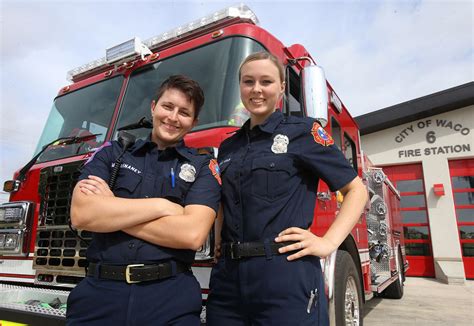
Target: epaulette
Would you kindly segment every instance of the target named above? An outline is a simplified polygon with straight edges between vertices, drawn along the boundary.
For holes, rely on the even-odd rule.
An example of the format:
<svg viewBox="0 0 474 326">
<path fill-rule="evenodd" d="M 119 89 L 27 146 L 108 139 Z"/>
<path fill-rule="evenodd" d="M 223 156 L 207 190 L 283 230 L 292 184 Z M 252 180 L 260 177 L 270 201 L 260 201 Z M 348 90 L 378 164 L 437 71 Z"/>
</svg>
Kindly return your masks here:
<svg viewBox="0 0 474 326">
<path fill-rule="evenodd" d="M 307 119 L 309 118 L 296 117 L 292 116 L 288 116 L 284 118 L 281 123 L 286 124 L 306 124 L 308 123 Z"/>
<path fill-rule="evenodd" d="M 213 147 L 199 147 L 201 148 L 197 148 L 197 154 L 202 155 L 207 155 L 214 156 L 214 151 Z"/>
</svg>

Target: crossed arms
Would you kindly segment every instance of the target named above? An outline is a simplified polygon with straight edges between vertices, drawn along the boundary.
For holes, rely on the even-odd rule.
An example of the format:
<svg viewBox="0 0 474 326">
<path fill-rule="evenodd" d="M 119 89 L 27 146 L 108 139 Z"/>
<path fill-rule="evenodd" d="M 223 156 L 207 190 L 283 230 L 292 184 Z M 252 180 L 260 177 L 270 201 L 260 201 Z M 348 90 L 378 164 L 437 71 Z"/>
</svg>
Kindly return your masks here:
<svg viewBox="0 0 474 326">
<path fill-rule="evenodd" d="M 188 205 L 184 207 L 162 198 L 148 198 L 132 199 L 115 197 L 105 181 L 98 177 L 91 176 L 78 182 L 74 189 L 71 208 L 71 223 L 77 228 L 90 231 L 106 233 L 107 232 L 122 231 L 135 237 L 157 245 L 177 249 L 185 249 L 198 250 L 206 240 L 208 233 L 213 224 L 216 214 L 212 208 L 204 205 Z"/>
</svg>

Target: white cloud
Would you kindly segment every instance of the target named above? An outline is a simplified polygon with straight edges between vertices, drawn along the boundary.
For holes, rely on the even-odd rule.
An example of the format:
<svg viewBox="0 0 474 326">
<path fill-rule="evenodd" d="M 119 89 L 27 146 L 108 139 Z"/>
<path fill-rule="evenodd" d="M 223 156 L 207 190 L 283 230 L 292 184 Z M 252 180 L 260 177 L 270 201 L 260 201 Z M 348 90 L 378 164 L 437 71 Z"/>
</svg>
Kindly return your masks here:
<svg viewBox="0 0 474 326">
<path fill-rule="evenodd" d="M 328 78 L 340 97 L 354 116 L 465 83 L 474 80 L 473 63 L 473 1 L 294 1 L 248 1 L 249 5 L 260 19 L 262 26 L 288 46 L 297 43 L 303 44 L 325 69 Z M 0 86 L 1 117 L 0 122 L 0 179 L 5 180 L 31 157 L 57 91 L 69 82 L 64 78 L 68 70 L 103 56 L 106 48 L 135 36 L 146 39 L 236 2 L 232 1 L 155 1 L 118 2 L 113 0 L 89 1 L 24 1 L 2 0 L 0 16 L 0 51 L 2 63 Z"/>
<path fill-rule="evenodd" d="M 201 5 L 190 6 L 186 3 L 150 1 L 127 2 L 105 1 L 2 1 L 1 7 L 0 32 L 2 69 L 0 78 L 0 108 L 1 112 L 0 127 L 0 181 L 11 178 L 14 172 L 28 161 L 32 156 L 55 97 L 61 87 L 70 84 L 66 79 L 67 71 L 105 55 L 105 49 L 135 36 L 145 39 L 197 18 L 195 12 L 202 12 L 203 16 L 222 5 L 217 3 L 210 7 Z M 170 14 L 178 12 L 179 16 L 174 17 Z"/>
<path fill-rule="evenodd" d="M 330 80 L 341 98 L 354 116 L 389 106 L 468 82 L 474 80 L 473 63 L 473 39 L 472 2 L 422 2 L 415 6 L 410 3 L 390 3 L 380 6 L 372 21 L 367 21 L 362 38 L 344 39 L 322 54 L 322 60 Z M 360 31 L 356 28 L 358 37 Z"/>
</svg>

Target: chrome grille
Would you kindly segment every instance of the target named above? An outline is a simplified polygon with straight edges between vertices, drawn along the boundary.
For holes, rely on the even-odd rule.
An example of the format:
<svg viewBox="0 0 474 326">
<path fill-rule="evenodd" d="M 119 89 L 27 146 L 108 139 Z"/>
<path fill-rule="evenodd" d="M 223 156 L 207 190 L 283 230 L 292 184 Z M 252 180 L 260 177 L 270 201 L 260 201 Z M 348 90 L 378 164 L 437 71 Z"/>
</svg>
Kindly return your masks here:
<svg viewBox="0 0 474 326">
<path fill-rule="evenodd" d="M 70 207 L 72 195 L 72 192 L 80 174 L 79 169 L 83 162 L 83 161 L 67 164 L 48 167 L 42 170 L 40 174 L 39 190 L 40 198 L 39 226 L 53 226 L 68 225 Z"/>
<path fill-rule="evenodd" d="M 35 283 L 54 285 L 70 285 L 77 284 L 84 276 L 85 268 L 88 264 L 86 258 L 86 250 L 89 244 L 82 240 L 69 228 L 70 210 L 72 193 L 80 173 L 79 169 L 84 161 L 48 167 L 42 170 L 40 174 L 39 190 L 40 198 L 40 209 L 33 265 L 36 270 Z M 93 234 L 87 231 L 78 231 L 79 236 L 89 242 Z"/>
</svg>

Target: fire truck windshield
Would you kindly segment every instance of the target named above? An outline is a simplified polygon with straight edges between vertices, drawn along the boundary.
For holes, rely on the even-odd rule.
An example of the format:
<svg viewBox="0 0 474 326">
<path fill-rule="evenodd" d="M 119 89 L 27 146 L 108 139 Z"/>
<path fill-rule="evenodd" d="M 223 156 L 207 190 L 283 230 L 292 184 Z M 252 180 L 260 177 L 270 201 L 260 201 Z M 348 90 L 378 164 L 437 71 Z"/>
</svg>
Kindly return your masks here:
<svg viewBox="0 0 474 326">
<path fill-rule="evenodd" d="M 123 76 L 118 76 L 107 80 L 93 84 L 62 96 L 56 98 L 36 150 L 35 155 L 47 144 L 57 138 L 74 136 L 79 137 L 95 134 L 100 134 L 98 136 L 83 142 L 69 144 L 65 145 L 51 146 L 38 158 L 38 162 L 42 162 L 85 153 L 102 144 L 108 131 L 123 81 Z"/>
<path fill-rule="evenodd" d="M 238 71 L 241 61 L 251 53 L 264 50 L 262 46 L 254 40 L 241 36 L 231 37 L 140 67 L 130 75 L 118 118 L 116 129 L 137 122 L 143 117 L 151 118 L 150 104 L 162 82 L 171 75 L 184 74 L 199 82 L 205 94 L 205 102 L 199 117 L 199 122 L 194 131 L 217 127 L 234 126 L 240 127 L 249 117 L 240 100 L 238 77 Z M 82 137 L 93 134 L 100 134 L 94 139 L 89 139 L 83 142 L 69 144 L 51 145 L 39 156 L 37 162 L 43 162 L 86 153 L 99 146 L 105 141 L 125 76 L 119 75 L 114 77 L 79 89 L 56 98 L 36 150 L 35 155 L 47 144 L 58 138 L 75 136 Z M 146 138 L 150 132 L 149 128 L 129 131 L 139 138 Z M 113 136 L 117 137 L 117 131 Z"/>
<path fill-rule="evenodd" d="M 205 102 L 199 116 L 199 122 L 193 131 L 226 126 L 241 126 L 248 118 L 246 111 L 241 104 L 239 91 L 238 72 L 240 64 L 245 57 L 251 53 L 264 50 L 262 46 L 253 40 L 243 37 L 230 37 L 165 59 L 146 66 L 136 71 L 131 75 L 117 123 L 117 128 L 139 121 L 141 117 L 151 118 L 150 107 L 151 101 L 160 85 L 169 75 L 184 74 L 199 82 L 205 94 Z M 145 138 L 151 130 L 143 129 L 130 131 L 140 138 Z"/>
</svg>

